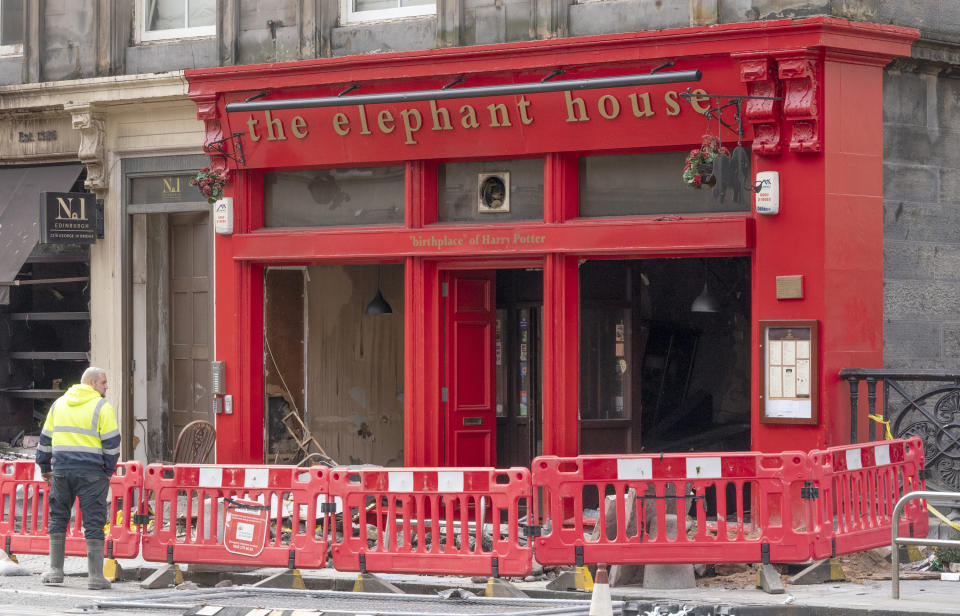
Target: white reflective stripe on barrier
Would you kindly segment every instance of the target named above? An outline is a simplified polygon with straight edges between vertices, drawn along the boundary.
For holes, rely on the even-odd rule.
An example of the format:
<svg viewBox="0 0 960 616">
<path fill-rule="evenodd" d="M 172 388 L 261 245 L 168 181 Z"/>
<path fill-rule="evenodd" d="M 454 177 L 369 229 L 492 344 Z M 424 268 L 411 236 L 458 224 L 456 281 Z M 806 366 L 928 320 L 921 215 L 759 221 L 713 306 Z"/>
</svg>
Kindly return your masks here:
<svg viewBox="0 0 960 616">
<path fill-rule="evenodd" d="M 875 462 L 877 466 L 886 465 L 891 464 L 890 455 L 890 448 L 889 444 L 882 444 L 874 447 Z"/>
<path fill-rule="evenodd" d="M 463 472 L 449 471 L 440 471 L 437 473 L 438 487 L 438 492 L 462 492 L 464 488 L 464 479 Z"/>
<path fill-rule="evenodd" d="M 652 478 L 652 460 L 648 458 L 634 459 L 617 459 L 617 478 L 620 480 L 647 480 Z"/>
<path fill-rule="evenodd" d="M 199 469 L 198 487 L 222 487 L 222 478 L 223 470 L 220 468 L 209 468 L 205 467 Z"/>
<path fill-rule="evenodd" d="M 686 478 L 721 478 L 721 457 L 695 457 L 686 459 Z"/>
<path fill-rule="evenodd" d="M 245 469 L 244 474 L 244 487 L 249 488 L 267 488 L 269 483 L 269 469 L 263 468 L 258 469 Z"/>
<path fill-rule="evenodd" d="M 388 491 L 393 492 L 413 492 L 413 473 L 409 471 L 392 471 L 388 473 Z"/>
<path fill-rule="evenodd" d="M 862 468 L 861 457 L 861 449 L 859 448 L 846 450 L 845 454 L 846 458 L 847 470 L 859 470 Z"/>
</svg>

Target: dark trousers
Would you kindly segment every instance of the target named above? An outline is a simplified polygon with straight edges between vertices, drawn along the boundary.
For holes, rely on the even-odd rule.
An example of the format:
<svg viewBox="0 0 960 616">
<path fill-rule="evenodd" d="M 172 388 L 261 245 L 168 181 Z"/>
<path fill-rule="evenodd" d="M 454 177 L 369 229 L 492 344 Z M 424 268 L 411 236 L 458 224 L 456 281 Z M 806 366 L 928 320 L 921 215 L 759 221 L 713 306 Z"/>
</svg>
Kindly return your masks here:
<svg viewBox="0 0 960 616">
<path fill-rule="evenodd" d="M 104 539 L 104 527 L 107 515 L 107 496 L 109 488 L 109 477 L 101 470 L 81 470 L 59 471 L 54 470 L 52 478 L 52 487 L 49 502 L 49 534 L 65 534 L 69 522 L 74 501 L 78 498 L 86 539 Z"/>
</svg>

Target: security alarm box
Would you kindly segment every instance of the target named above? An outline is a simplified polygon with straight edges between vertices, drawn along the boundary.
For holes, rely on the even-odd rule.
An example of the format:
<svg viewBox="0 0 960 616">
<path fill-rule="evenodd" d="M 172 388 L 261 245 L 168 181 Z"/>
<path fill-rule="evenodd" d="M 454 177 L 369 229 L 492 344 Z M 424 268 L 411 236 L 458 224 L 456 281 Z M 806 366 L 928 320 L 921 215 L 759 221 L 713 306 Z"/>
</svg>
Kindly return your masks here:
<svg viewBox="0 0 960 616">
<path fill-rule="evenodd" d="M 755 198 L 755 206 L 757 214 L 768 215 L 775 215 L 779 213 L 779 173 L 776 171 L 765 171 L 756 173 L 756 182 L 757 190 Z"/>
<path fill-rule="evenodd" d="M 214 202 L 214 229 L 217 234 L 225 235 L 229 235 L 233 233 L 233 197 L 225 197 Z"/>
</svg>

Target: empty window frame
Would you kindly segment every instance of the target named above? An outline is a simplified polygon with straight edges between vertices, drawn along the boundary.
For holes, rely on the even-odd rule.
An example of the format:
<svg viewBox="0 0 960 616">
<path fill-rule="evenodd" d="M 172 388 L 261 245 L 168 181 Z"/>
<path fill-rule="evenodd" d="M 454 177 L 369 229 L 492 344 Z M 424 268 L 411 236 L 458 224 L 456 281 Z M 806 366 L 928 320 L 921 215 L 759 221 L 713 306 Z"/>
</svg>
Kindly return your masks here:
<svg viewBox="0 0 960 616">
<path fill-rule="evenodd" d="M 431 15 L 436 12 L 436 0 L 341 0 L 341 23 L 350 23 L 379 20 L 384 20 L 416 16 Z"/>
<path fill-rule="evenodd" d="M 216 0 L 140 0 L 138 7 L 140 11 L 140 38 L 144 41 L 207 36 L 216 35 Z"/>
<path fill-rule="evenodd" d="M 24 26 L 24 0 L 0 0 L 0 56 L 13 55 L 21 55 L 23 48 Z"/>
</svg>

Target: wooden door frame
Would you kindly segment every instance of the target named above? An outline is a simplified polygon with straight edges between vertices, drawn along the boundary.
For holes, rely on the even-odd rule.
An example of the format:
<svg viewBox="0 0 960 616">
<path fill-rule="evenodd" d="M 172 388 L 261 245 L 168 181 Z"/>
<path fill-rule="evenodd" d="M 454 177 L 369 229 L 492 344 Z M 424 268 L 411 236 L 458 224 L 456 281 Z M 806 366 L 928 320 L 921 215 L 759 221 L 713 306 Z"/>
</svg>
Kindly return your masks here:
<svg viewBox="0 0 960 616">
<path fill-rule="evenodd" d="M 121 308 L 120 312 L 121 350 L 118 400 L 122 433 L 122 459 L 133 459 L 134 393 L 134 371 L 146 368 L 134 366 L 133 297 L 133 263 L 134 237 L 132 216 L 139 214 L 163 214 L 197 212 L 212 214 L 212 206 L 203 199 L 200 193 L 196 192 L 197 201 L 184 202 L 131 204 L 133 180 L 140 178 L 153 178 L 195 172 L 209 164 L 209 158 L 204 155 L 190 152 L 146 157 L 128 156 L 120 159 L 120 173 L 122 177 L 119 208 L 122 213 L 119 232 L 121 256 L 120 270 L 121 288 Z M 211 302 L 215 301 L 215 284 L 213 279 L 216 262 L 211 241 Z M 211 351 L 215 350 L 215 329 L 211 329 Z M 215 310 L 211 318 L 215 320 Z"/>
<path fill-rule="evenodd" d="M 208 343 L 208 363 L 213 362 L 215 355 L 214 329 L 215 325 L 214 270 L 215 266 L 213 252 L 213 218 L 210 211 L 183 211 L 171 212 L 167 213 L 168 233 L 173 234 L 173 227 L 172 223 L 175 217 L 197 216 L 199 222 L 199 216 L 205 215 L 209 233 L 211 237 L 209 244 L 208 279 L 208 294 L 209 298 L 207 319 Z M 169 418 L 168 423 L 170 431 L 169 435 L 171 446 L 175 447 L 178 435 L 172 416 L 172 402 L 174 393 L 174 377 L 173 334 L 173 306 L 174 294 L 172 289 L 173 267 L 172 259 L 173 257 L 172 242 L 168 242 L 169 253 L 167 257 L 169 261 L 167 283 L 169 289 L 168 296 L 169 303 L 167 307 L 170 316 L 168 336 L 166 343 L 170 349 L 168 371 L 169 394 L 171 403 L 168 407 Z M 209 420 L 215 424 L 217 416 L 208 408 Z M 214 396 L 211 390 L 210 397 L 212 403 Z M 209 382 L 206 386 L 211 389 Z"/>
<path fill-rule="evenodd" d="M 451 376 L 449 369 L 449 323 L 446 300 L 442 295 L 442 284 L 449 281 L 452 272 L 473 271 L 491 271 L 496 272 L 500 270 L 536 268 L 542 271 L 545 267 L 545 257 L 537 255 L 532 256 L 438 261 L 434 263 L 436 275 L 438 299 L 438 309 L 437 334 L 439 357 L 437 368 L 438 391 L 445 386 L 449 388 Z M 443 410 L 438 417 L 440 424 L 438 434 L 440 440 L 438 444 L 441 452 L 439 462 L 441 466 L 453 465 L 451 445 L 445 444 L 444 439 L 448 438 L 450 433 L 450 410 L 449 403 L 441 402 Z M 496 441 L 493 443 L 492 460 L 496 462 Z M 497 425 L 495 420 L 492 429 L 496 439 Z M 496 311 L 496 298 L 492 306 Z M 494 366 L 493 378 L 496 378 Z"/>
</svg>

